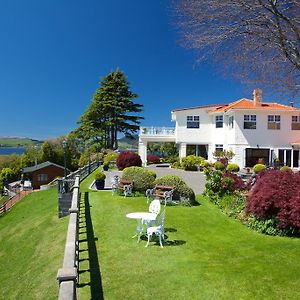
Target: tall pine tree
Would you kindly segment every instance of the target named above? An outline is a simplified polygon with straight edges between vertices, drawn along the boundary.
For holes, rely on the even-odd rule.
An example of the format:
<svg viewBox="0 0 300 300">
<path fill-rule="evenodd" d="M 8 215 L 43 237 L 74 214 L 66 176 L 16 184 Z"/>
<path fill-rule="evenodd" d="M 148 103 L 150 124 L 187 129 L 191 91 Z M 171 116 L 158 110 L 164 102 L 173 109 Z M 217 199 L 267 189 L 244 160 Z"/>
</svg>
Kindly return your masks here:
<svg viewBox="0 0 300 300">
<path fill-rule="evenodd" d="M 95 93 L 91 104 L 86 111 L 81 117 L 79 122 L 80 126 L 76 131 L 79 136 L 84 139 L 93 139 L 99 142 L 103 147 L 113 149 L 119 148 L 118 147 L 117 137 L 118 133 L 122 133 L 127 137 L 131 137 L 138 131 L 140 122 L 142 118 L 136 114 L 142 112 L 143 105 L 132 102 L 139 96 L 130 90 L 129 84 L 123 72 L 119 70 L 116 70 L 103 77 L 99 87 Z"/>
</svg>

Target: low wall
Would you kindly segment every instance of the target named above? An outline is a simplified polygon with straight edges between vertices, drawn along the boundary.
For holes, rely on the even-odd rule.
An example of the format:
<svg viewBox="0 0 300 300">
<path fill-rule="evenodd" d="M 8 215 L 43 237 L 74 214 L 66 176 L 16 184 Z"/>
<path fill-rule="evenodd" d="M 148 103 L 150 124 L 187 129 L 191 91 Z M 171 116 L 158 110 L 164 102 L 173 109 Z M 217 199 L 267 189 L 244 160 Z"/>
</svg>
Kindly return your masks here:
<svg viewBox="0 0 300 300">
<path fill-rule="evenodd" d="M 75 182 L 73 188 L 71 207 L 69 210 L 70 215 L 67 233 L 63 264 L 62 268 L 59 269 L 57 275 L 57 279 L 59 282 L 59 292 L 58 299 L 63 300 L 67 300 L 77 299 L 76 286 L 78 275 L 77 271 L 78 267 L 77 257 L 78 255 L 77 251 L 78 247 L 78 238 L 79 216 L 80 189 L 79 187 L 80 183 L 80 177 L 79 175 L 75 177 Z"/>
</svg>

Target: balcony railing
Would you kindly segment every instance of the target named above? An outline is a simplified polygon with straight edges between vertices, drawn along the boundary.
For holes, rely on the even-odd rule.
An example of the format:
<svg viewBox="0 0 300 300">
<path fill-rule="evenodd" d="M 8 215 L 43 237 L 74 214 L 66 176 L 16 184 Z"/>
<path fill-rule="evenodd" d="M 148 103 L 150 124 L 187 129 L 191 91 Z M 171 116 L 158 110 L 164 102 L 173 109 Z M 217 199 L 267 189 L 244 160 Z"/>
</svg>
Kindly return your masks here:
<svg viewBox="0 0 300 300">
<path fill-rule="evenodd" d="M 175 134 L 175 128 L 169 127 L 140 127 L 140 136 L 149 136 L 158 135 L 167 136 L 171 136 Z"/>
</svg>

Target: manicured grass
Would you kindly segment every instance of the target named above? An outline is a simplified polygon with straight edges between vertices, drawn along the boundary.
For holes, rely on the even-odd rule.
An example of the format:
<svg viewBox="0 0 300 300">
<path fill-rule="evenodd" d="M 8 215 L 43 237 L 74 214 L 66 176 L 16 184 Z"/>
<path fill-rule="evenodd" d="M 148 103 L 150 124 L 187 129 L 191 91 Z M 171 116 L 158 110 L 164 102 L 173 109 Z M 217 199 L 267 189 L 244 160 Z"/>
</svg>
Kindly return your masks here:
<svg viewBox="0 0 300 300">
<path fill-rule="evenodd" d="M 32 193 L 23 199 L 13 207 L 11 211 L 0 218 L 0 299 L 56 299 L 58 294 L 58 283 L 56 279 L 57 270 L 62 266 L 63 259 L 68 218 L 58 218 L 57 207 L 57 192 L 55 188 L 51 190 Z"/>
<path fill-rule="evenodd" d="M 81 226 L 80 230 L 79 299 L 101 299 L 100 295 L 103 291 L 104 299 L 270 299 L 300 299 L 300 263 L 299 258 L 300 240 L 287 238 L 266 236 L 252 231 L 233 219 L 228 218 L 217 208 L 200 197 L 201 206 L 193 207 L 166 207 L 166 246 L 162 249 L 153 241 L 147 249 L 145 239 L 138 243 L 131 238 L 136 227 L 136 221 L 125 217 L 126 213 L 137 211 L 147 211 L 148 206 L 144 197 L 125 198 L 120 196 L 112 196 L 110 192 L 97 192 L 87 190 L 89 177 L 82 187 Z"/>
</svg>

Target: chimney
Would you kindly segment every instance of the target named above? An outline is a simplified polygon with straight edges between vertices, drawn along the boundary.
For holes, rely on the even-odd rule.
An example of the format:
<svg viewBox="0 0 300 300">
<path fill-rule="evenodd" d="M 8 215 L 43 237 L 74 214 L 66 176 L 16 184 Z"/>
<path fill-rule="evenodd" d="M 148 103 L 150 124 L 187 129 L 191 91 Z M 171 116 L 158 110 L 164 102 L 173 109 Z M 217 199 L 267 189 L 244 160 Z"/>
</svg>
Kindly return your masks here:
<svg viewBox="0 0 300 300">
<path fill-rule="evenodd" d="M 256 88 L 253 92 L 253 98 L 254 106 L 260 106 L 262 102 L 262 90 L 257 88 L 257 90 Z"/>
</svg>

